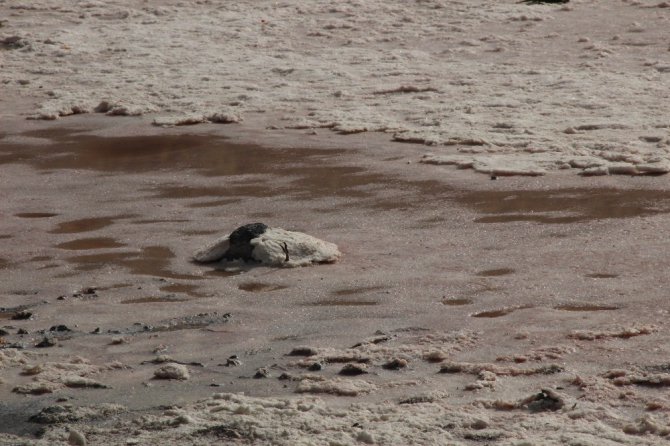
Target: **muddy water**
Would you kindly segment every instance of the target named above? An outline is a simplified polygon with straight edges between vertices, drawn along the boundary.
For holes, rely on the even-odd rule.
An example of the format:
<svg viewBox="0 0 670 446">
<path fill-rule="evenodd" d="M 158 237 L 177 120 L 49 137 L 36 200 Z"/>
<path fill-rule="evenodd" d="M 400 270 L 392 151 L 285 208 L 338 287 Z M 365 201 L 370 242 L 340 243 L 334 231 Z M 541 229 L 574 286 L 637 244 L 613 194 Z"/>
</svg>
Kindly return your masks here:
<svg viewBox="0 0 670 446">
<path fill-rule="evenodd" d="M 170 260 L 175 257 L 171 250 L 165 247 L 159 246 L 152 246 L 141 249 L 141 252 L 122 252 L 102 253 L 69 257 L 67 261 L 76 265 L 78 270 L 83 271 L 89 271 L 99 269 L 109 265 L 113 265 L 128 269 L 132 274 L 153 276 L 174 279 L 201 280 L 203 277 L 191 275 L 179 274 L 169 271 Z"/>
<path fill-rule="evenodd" d="M 496 191 L 474 192 L 463 195 L 459 200 L 485 215 L 474 221 L 482 223 L 500 223 L 522 221 L 528 221 L 549 224 L 573 223 L 599 219 L 624 218 L 653 215 L 670 212 L 670 191 L 628 190 L 601 188 L 589 189 L 571 188 L 554 191 Z"/>
<path fill-rule="evenodd" d="M 71 250 L 88 250 L 105 249 L 122 247 L 127 245 L 117 242 L 115 239 L 106 237 L 98 237 L 96 238 L 88 238 L 78 239 L 56 245 L 57 248 Z"/>
<path fill-rule="evenodd" d="M 25 163 L 42 171 L 69 169 L 84 169 L 116 174 L 194 170 L 204 176 L 217 177 L 212 186 L 197 186 L 176 182 L 158 185 L 142 190 L 154 198 L 168 200 L 202 200 L 184 205 L 194 208 L 223 206 L 239 202 L 245 197 L 286 196 L 306 200 L 328 197 L 344 198 L 348 207 L 362 207 L 379 211 L 402 210 L 438 203 L 463 205 L 477 212 L 476 223 L 510 223 L 522 221 L 550 224 L 582 222 L 596 219 L 625 218 L 670 212 L 670 192 L 663 191 L 574 188 L 550 191 L 456 191 L 437 181 L 409 181 L 369 172 L 358 166 L 342 165 L 340 161 L 347 150 L 269 149 L 256 146 L 231 144 L 223 138 L 199 135 L 170 135 L 108 138 L 77 134 L 71 129 L 30 132 L 27 136 L 47 138 L 53 141 L 52 145 L 33 147 L 0 143 L 0 163 Z M 177 274 L 169 270 L 169 260 L 174 256 L 167 247 L 155 246 L 146 248 L 141 252 L 105 252 L 68 258 L 79 270 L 88 271 L 110 264 L 125 267 L 133 273 L 176 279 L 201 279 L 201 277 Z M 54 234 L 76 234 L 101 230 L 115 224 L 155 224 L 158 220 L 132 220 L 133 215 L 112 215 L 58 222 L 50 232 Z M 124 247 L 120 243 L 106 237 L 89 237 L 60 243 L 57 248 L 69 250 L 101 250 Z M 32 210 L 15 216 L 28 219 L 59 217 L 48 210 Z M 510 274 L 512 270 L 503 268 L 478 272 L 483 277 Z M 233 273 L 222 271 L 210 271 L 209 276 L 226 277 Z M 437 216 L 427 224 L 440 224 L 441 218 Z M 184 234 L 204 234 L 208 231 L 193 232 L 185 229 Z M 342 289 L 337 295 L 346 296 L 350 291 Z M 337 206 L 323 211 L 338 212 Z"/>
</svg>

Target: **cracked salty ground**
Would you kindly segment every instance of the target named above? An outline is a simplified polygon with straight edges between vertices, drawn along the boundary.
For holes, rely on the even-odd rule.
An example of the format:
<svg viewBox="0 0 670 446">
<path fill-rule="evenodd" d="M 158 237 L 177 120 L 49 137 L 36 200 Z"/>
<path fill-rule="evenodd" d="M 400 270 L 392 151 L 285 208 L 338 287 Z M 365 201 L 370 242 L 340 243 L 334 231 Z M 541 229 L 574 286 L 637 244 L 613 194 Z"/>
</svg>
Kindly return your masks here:
<svg viewBox="0 0 670 446">
<path fill-rule="evenodd" d="M 670 432 L 667 275 L 670 187 L 666 175 L 668 158 L 667 2 L 573 1 L 566 5 L 520 5 L 513 2 L 282 2 L 252 3 L 93 1 L 69 8 L 56 1 L 0 2 L 0 188 L 3 202 L 0 229 L 0 444 L 326 444 L 530 444 L 637 445 L 666 443 Z M 236 270 L 190 262 L 195 251 L 246 222 L 304 232 L 337 245 L 343 256 L 337 263 L 300 268 L 249 267 Z M 493 175 L 523 174 L 494 180 L 444 163 Z"/>
</svg>

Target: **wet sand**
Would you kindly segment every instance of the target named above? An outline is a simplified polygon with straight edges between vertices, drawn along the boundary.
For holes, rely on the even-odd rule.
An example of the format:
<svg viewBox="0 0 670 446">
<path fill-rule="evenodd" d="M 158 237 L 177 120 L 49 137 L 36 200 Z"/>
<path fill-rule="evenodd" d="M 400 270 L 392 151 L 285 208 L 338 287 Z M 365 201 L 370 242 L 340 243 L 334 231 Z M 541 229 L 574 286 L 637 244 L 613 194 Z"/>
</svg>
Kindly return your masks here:
<svg viewBox="0 0 670 446">
<path fill-rule="evenodd" d="M 16 363 L 2 369 L 2 428 L 5 433 L 31 435 L 41 426 L 26 419 L 63 399 L 76 407 L 115 402 L 129 409 L 159 413 L 160 405 L 188 405 L 217 391 L 240 392 L 259 397 L 290 397 L 306 389 L 301 381 L 276 379 L 283 374 L 302 376 L 306 366 L 287 354 L 302 344 L 339 354 L 318 353 L 324 380 L 338 377 L 338 359 L 353 346 L 383 333 L 389 349 L 371 355 L 370 373 L 349 379 L 375 388 L 352 398 L 370 405 L 429 395 L 454 408 L 476 408 L 479 401 L 524 398 L 544 388 L 560 389 L 570 398 L 596 401 L 615 412 L 599 419 L 619 431 L 648 412 L 651 400 L 666 408 L 666 398 L 648 386 L 625 385 L 628 404 L 623 406 L 606 373 L 622 369 L 629 374 L 662 364 L 666 342 L 666 217 L 670 196 L 664 179 L 592 179 L 587 188 L 581 180 L 516 178 L 495 180 L 423 165 L 418 171 L 392 148 L 361 152 L 356 138 L 348 149 L 295 144 L 285 148 L 242 143 L 245 136 L 228 138 L 202 132 L 120 137 L 97 136 L 106 126 L 91 132 L 64 128 L 30 131 L 21 135 L 49 141 L 39 145 L 0 142 L 2 184 L 7 193 L 1 232 L 4 344 L 40 354 L 28 363 L 68 363 L 75 354 L 98 368 L 92 375 L 102 388 L 70 388 L 56 375 L 52 391 L 27 397 L 12 390 L 33 381 Z M 303 231 L 338 244 L 345 256 L 337 264 L 293 269 L 246 268 L 235 272 L 190 263 L 189 258 L 197 248 L 243 224 L 254 220 Z M 556 365 L 558 372 L 499 379 L 495 386 L 467 387 L 475 379 L 464 373 L 437 375 L 441 361 L 482 364 Z M 184 382 L 152 381 L 157 353 L 190 365 L 191 377 Z M 409 362 L 409 368 L 390 373 L 381 365 L 399 355 Z M 346 406 L 352 397 L 324 395 L 329 405 Z M 562 413 L 547 415 L 547 423 L 563 424 Z M 592 389 L 573 384 L 576 377 L 596 383 Z M 55 341 L 53 347 L 35 348 L 45 336 Z M 253 379 L 260 367 L 270 370 L 268 379 Z M 429 350 L 445 351 L 435 367 Z M 225 366 L 232 354 L 242 365 Z M 496 410 L 479 409 L 482 415 L 495 416 Z M 27 319 L 15 318 L 20 311 L 32 313 Z M 443 346 L 441 336 L 457 336 Z M 96 121 L 81 120 L 94 129 Z"/>
</svg>

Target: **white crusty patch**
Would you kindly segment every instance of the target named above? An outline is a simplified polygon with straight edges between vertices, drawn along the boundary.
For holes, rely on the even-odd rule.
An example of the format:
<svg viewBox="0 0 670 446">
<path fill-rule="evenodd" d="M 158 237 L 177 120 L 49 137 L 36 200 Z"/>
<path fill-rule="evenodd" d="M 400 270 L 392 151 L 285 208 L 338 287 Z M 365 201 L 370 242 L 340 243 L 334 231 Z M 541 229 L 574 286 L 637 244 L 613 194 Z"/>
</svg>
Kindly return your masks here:
<svg viewBox="0 0 670 446">
<path fill-rule="evenodd" d="M 228 235 L 218 239 L 211 244 L 199 250 L 194 254 L 193 259 L 194 261 L 202 263 L 213 262 L 222 259 L 225 253 L 228 249 L 230 245 L 229 240 L 229 236 Z"/>
<path fill-rule="evenodd" d="M 254 248 L 252 254 L 255 259 L 266 265 L 295 267 L 308 265 L 314 263 L 328 263 L 336 261 L 341 255 L 336 245 L 300 232 L 288 231 L 278 228 L 269 228 L 260 236 L 251 240 L 251 244 Z"/>
</svg>

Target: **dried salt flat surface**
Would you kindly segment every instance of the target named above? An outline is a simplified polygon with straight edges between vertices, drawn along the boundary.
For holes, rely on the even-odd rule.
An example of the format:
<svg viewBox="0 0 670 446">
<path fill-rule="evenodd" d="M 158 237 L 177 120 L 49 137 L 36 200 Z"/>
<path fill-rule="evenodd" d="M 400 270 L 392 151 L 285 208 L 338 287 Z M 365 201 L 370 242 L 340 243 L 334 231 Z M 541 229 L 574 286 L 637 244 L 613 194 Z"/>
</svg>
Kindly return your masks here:
<svg viewBox="0 0 670 446">
<path fill-rule="evenodd" d="M 164 126 L 262 119 L 268 129 L 300 129 L 310 132 L 326 129 L 338 133 L 383 132 L 387 139 L 429 145 L 422 162 L 452 165 L 494 175 L 539 175 L 559 169 L 572 169 L 585 175 L 630 174 L 661 174 L 670 171 L 667 105 L 670 88 L 667 30 L 670 18 L 666 2 L 654 0 L 617 1 L 575 0 L 563 5 L 528 5 L 513 1 L 406 1 L 352 0 L 343 2 L 286 0 L 277 2 L 145 1 L 121 0 L 89 1 L 67 6 L 58 0 L 0 1 L 1 85 L 37 103 L 27 114 L 39 119 L 54 119 L 72 114 L 97 112 L 112 115 L 148 115 L 156 125 Z M 5 107 L 3 116 L 16 113 Z"/>
</svg>

